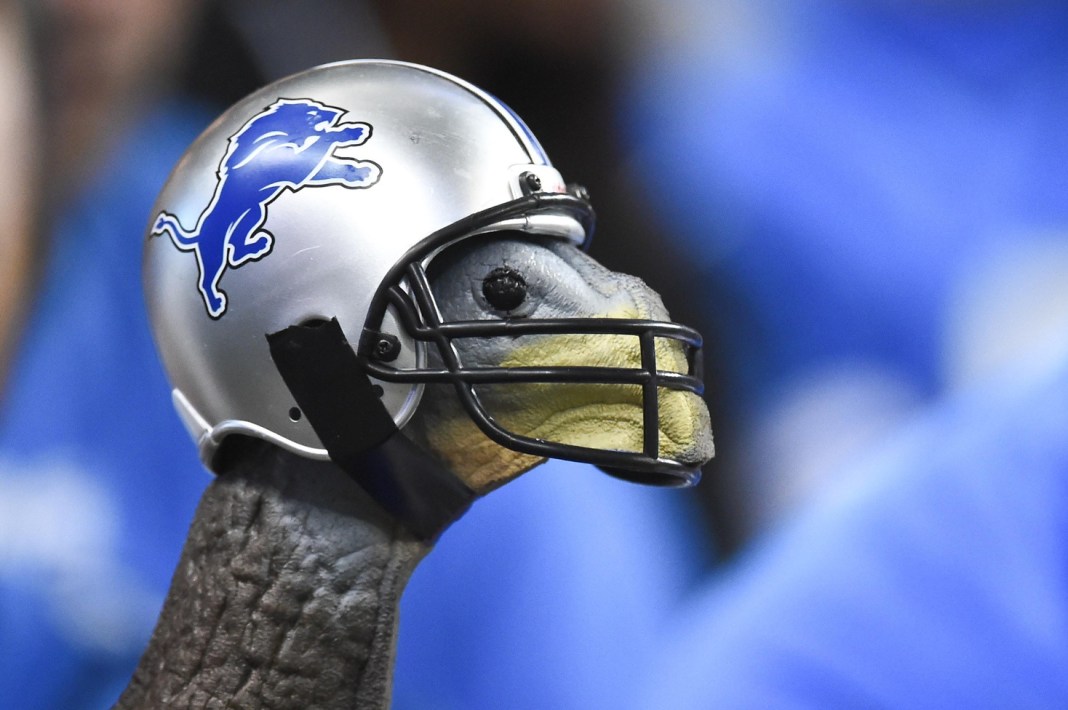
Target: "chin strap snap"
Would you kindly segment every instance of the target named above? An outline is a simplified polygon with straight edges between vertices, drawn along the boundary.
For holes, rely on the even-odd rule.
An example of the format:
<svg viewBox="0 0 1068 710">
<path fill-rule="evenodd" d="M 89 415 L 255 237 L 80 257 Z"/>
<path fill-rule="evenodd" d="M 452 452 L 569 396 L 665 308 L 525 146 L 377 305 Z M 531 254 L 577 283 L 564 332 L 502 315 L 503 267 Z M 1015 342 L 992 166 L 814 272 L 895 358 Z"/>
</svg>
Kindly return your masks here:
<svg viewBox="0 0 1068 710">
<path fill-rule="evenodd" d="M 266 336 L 274 362 L 301 411 L 325 447 L 332 461 L 345 471 L 380 505 L 420 539 L 433 541 L 468 508 L 476 496 L 462 481 L 421 452 L 404 437 L 393 436 L 398 430 L 335 319 L 292 326 Z"/>
</svg>

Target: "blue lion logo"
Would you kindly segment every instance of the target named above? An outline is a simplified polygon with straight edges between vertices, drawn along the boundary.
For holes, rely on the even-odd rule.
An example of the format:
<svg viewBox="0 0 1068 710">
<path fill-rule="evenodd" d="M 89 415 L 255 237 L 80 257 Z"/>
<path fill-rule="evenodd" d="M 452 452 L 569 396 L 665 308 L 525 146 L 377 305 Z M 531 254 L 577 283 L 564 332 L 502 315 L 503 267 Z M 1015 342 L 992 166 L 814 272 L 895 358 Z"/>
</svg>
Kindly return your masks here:
<svg viewBox="0 0 1068 710">
<path fill-rule="evenodd" d="M 294 192 L 302 188 L 336 185 L 348 188 L 368 188 L 380 179 L 382 168 L 375 162 L 334 157 L 337 148 L 362 144 L 371 136 L 372 127 L 366 123 L 339 123 L 338 119 L 346 111 L 307 99 L 281 99 L 251 119 L 229 139 L 228 148 L 220 163 L 217 184 L 211 199 L 191 229 L 184 228 L 175 215 L 163 211 L 156 217 L 151 232 L 152 237 L 167 233 L 178 250 L 195 252 L 199 268 L 199 289 L 209 315 L 216 320 L 226 312 L 227 296 L 218 286 L 226 267 L 236 268 L 270 254 L 274 244 L 274 236 L 263 228 L 267 215 L 267 207 L 287 189 Z"/>
</svg>

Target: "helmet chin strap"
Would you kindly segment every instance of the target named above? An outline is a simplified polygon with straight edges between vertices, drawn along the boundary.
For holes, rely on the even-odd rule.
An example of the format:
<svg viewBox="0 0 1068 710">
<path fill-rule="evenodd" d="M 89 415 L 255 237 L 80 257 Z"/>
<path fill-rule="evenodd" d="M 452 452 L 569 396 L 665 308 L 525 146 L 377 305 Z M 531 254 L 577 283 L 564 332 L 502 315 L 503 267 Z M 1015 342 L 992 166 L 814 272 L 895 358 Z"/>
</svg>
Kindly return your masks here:
<svg viewBox="0 0 1068 710">
<path fill-rule="evenodd" d="M 399 431 L 370 381 L 359 365 L 355 353 L 345 338 L 338 321 L 334 319 L 297 325 L 266 335 L 273 361 L 300 409 L 322 442 L 332 461 L 347 473 L 380 505 L 419 539 L 433 541 L 471 505 L 477 495 L 463 481 L 433 461 L 402 436 L 393 436 Z"/>
</svg>

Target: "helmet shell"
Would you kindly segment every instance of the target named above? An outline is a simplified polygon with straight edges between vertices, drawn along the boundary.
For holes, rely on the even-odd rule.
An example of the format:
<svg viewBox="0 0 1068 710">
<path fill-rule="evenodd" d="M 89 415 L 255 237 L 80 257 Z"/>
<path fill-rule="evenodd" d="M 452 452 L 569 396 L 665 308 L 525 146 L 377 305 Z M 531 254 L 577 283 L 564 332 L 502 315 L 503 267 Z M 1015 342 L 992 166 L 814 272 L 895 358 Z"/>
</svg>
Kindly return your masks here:
<svg viewBox="0 0 1068 710">
<path fill-rule="evenodd" d="M 350 344 L 359 342 L 371 300 L 387 272 L 406 252 L 429 235 L 469 215 L 518 197 L 519 176 L 528 171 L 539 175 L 543 190 L 564 192 L 562 180 L 529 130 L 506 106 L 488 94 L 444 72 L 402 62 L 359 60 L 320 66 L 269 85 L 231 107 L 193 143 L 174 170 L 156 202 L 144 248 L 144 285 L 150 320 L 178 410 L 209 468 L 218 445 L 232 432 L 258 436 L 302 455 L 326 459 L 328 453 L 298 409 L 271 358 L 265 335 L 308 320 L 337 318 Z M 381 382 L 384 405 L 400 428 L 418 407 L 421 385 Z M 401 366 L 417 367 L 423 350 L 387 317 L 385 327 L 401 340 Z M 331 130 L 358 124 L 366 125 L 361 137 L 335 141 Z M 362 184 L 346 182 L 344 163 L 365 168 Z M 281 112 L 305 111 L 307 120 L 280 120 Z M 214 288 L 222 296 L 212 304 L 207 293 Z"/>
</svg>

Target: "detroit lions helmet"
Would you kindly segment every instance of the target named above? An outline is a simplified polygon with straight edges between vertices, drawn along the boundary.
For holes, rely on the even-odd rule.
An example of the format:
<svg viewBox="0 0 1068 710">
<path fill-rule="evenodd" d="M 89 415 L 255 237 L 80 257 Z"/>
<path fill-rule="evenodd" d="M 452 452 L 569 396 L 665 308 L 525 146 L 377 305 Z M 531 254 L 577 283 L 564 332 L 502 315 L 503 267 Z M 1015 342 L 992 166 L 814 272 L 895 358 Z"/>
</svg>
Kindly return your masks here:
<svg viewBox="0 0 1068 710">
<path fill-rule="evenodd" d="M 233 433 L 257 437 L 302 456 L 325 460 L 374 448 L 412 419 L 427 383 L 451 383 L 470 418 L 496 443 L 523 453 L 589 462 L 646 482 L 682 486 L 698 480 L 699 464 L 661 457 L 657 445 L 657 392 L 666 388 L 701 393 L 702 384 L 692 371 L 700 336 L 684 326 L 664 321 L 610 318 L 507 319 L 443 322 L 425 273 L 432 259 L 449 246 L 474 235 L 506 231 L 585 246 L 595 219 L 584 190 L 566 184 L 526 125 L 498 99 L 459 79 L 431 68 L 393 61 L 359 60 L 321 66 L 269 85 L 231 107 L 196 140 L 174 170 L 154 207 L 144 248 L 144 282 L 150 319 L 180 416 L 198 444 L 202 461 L 212 469 L 220 445 Z M 623 382 L 642 391 L 646 436 L 642 451 L 605 450 L 544 440 L 509 430 L 482 407 L 477 387 L 513 383 Z M 464 339 L 560 333 L 631 335 L 641 341 L 641 367 L 470 367 L 453 344 Z M 657 370 L 657 340 L 675 340 L 688 352 L 690 373 Z M 344 408 L 363 410 L 347 429 L 332 420 L 352 417 Z"/>
</svg>

